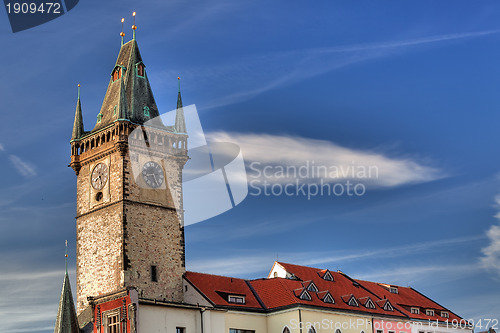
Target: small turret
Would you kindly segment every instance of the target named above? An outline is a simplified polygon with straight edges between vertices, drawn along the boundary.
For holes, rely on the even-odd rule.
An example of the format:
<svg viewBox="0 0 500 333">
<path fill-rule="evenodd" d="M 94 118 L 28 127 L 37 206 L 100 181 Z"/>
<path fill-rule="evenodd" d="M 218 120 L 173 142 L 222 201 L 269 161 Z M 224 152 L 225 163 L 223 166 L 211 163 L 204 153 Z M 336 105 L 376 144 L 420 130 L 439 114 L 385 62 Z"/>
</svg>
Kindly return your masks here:
<svg viewBox="0 0 500 333">
<path fill-rule="evenodd" d="M 54 333 L 80 333 L 75 307 L 73 300 L 73 296 L 71 290 L 69 277 L 67 269 L 67 249 L 66 252 L 66 268 L 64 280 L 59 304 L 56 322 L 55 326 Z"/>
<path fill-rule="evenodd" d="M 76 140 L 80 138 L 84 132 L 83 120 L 82 113 L 80 98 L 80 84 L 78 84 L 78 96 L 76 109 L 75 114 L 74 124 L 72 134 L 71 140 Z"/>
<path fill-rule="evenodd" d="M 184 115 L 182 101 L 180 87 L 180 77 L 178 77 L 178 90 L 177 107 L 176 114 L 175 127 L 175 131 L 178 133 L 183 133 L 183 134 L 187 133 Z"/>
</svg>

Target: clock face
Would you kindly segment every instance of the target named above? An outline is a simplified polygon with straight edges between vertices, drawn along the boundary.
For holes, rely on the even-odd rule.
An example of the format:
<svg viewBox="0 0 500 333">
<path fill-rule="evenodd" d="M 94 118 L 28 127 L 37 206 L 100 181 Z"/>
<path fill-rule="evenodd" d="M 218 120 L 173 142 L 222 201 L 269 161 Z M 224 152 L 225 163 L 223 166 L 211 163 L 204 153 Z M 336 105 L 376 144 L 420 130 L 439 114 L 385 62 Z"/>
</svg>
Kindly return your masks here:
<svg viewBox="0 0 500 333">
<path fill-rule="evenodd" d="M 104 186 L 106 183 L 108 179 L 108 169 L 107 165 L 103 163 L 98 163 L 94 168 L 91 175 L 91 183 L 95 190 L 101 190 Z"/>
<path fill-rule="evenodd" d="M 153 188 L 157 188 L 161 186 L 162 185 L 164 180 L 164 176 L 162 167 L 158 164 L 152 161 L 150 161 L 145 163 L 142 169 L 142 175 L 144 180 L 149 186 Z"/>
</svg>

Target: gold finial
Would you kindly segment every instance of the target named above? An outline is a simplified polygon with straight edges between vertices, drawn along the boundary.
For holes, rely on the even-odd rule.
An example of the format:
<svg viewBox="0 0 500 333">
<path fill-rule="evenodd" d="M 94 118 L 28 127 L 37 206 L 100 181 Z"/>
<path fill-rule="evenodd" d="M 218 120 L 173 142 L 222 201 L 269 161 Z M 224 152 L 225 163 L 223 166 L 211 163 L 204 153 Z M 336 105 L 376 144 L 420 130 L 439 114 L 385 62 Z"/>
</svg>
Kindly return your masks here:
<svg viewBox="0 0 500 333">
<path fill-rule="evenodd" d="M 136 13 L 135 10 L 132 15 L 133 15 L 133 23 L 132 27 L 133 31 L 133 38 L 135 41 L 135 34 L 137 27 L 135 23 L 135 19 Z"/>
<path fill-rule="evenodd" d="M 65 244 L 66 249 L 65 256 L 65 266 L 66 274 L 68 273 L 67 266 L 68 250 L 67 252 L 68 243 L 66 239 Z"/>
<path fill-rule="evenodd" d="M 123 30 L 125 29 L 123 29 L 124 27 L 124 20 L 126 19 L 122 18 L 121 20 L 122 26 L 122 30 L 120 34 L 121 38 L 121 45 L 125 44 L 124 43 L 124 38 L 125 34 Z"/>
<path fill-rule="evenodd" d="M 78 99 L 80 99 L 80 84 L 78 84 Z"/>
</svg>

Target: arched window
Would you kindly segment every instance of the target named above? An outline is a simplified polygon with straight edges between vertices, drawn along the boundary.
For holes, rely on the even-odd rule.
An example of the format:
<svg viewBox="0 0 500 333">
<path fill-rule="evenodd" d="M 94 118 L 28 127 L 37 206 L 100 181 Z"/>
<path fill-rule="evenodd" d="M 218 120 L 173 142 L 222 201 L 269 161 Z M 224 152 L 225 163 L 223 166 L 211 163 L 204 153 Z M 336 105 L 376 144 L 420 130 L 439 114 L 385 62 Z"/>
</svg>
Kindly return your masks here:
<svg viewBox="0 0 500 333">
<path fill-rule="evenodd" d="M 113 82 L 121 78 L 122 72 L 122 68 L 120 67 L 116 67 L 114 71 L 113 72 Z"/>
<path fill-rule="evenodd" d="M 275 279 L 276 278 L 278 277 L 278 272 L 275 271 L 273 275 Z"/>
<path fill-rule="evenodd" d="M 290 329 L 286 326 L 285 326 L 282 331 L 282 333 L 291 333 Z"/>
<path fill-rule="evenodd" d="M 136 65 L 137 71 L 137 75 L 141 77 L 142 77 L 146 76 L 144 74 L 145 70 L 144 72 L 145 67 L 143 63 L 139 63 Z"/>
</svg>

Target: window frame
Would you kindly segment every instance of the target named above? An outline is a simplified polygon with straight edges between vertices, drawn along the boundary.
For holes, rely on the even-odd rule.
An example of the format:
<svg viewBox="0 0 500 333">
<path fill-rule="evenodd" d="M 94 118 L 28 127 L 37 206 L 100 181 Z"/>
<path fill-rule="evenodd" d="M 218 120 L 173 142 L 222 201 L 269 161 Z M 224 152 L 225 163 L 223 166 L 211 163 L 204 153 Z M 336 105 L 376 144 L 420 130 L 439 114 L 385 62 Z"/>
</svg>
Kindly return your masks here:
<svg viewBox="0 0 500 333">
<path fill-rule="evenodd" d="M 432 309 L 426 309 L 426 315 L 429 316 L 435 316 L 435 311 Z"/>
</svg>

